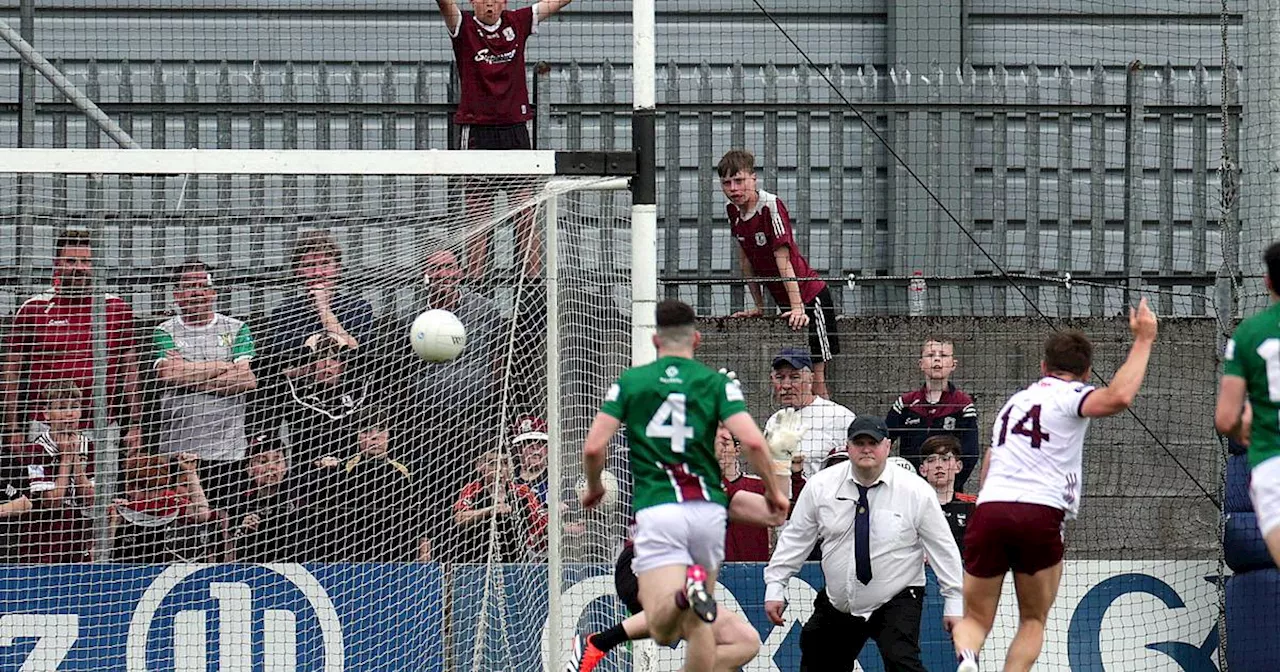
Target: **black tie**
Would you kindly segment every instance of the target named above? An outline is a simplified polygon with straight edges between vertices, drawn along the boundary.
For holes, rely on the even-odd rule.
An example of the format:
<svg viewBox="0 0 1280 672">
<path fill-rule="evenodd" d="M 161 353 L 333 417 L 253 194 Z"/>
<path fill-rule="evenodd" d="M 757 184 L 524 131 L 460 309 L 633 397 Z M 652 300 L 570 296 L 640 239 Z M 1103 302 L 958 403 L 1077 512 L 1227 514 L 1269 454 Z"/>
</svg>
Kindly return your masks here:
<svg viewBox="0 0 1280 672">
<path fill-rule="evenodd" d="M 856 483 L 859 493 L 855 521 L 855 570 L 858 581 L 864 585 L 868 584 L 872 578 L 869 544 L 870 533 L 868 487 Z"/>
</svg>

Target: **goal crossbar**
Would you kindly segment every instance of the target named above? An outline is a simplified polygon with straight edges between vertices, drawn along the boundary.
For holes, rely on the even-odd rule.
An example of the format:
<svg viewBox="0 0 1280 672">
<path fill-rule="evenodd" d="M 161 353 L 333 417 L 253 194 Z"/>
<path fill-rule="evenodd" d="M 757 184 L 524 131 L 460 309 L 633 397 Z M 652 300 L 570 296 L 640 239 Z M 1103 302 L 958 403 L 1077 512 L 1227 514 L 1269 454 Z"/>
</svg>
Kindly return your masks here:
<svg viewBox="0 0 1280 672">
<path fill-rule="evenodd" d="M 0 149 L 0 174 L 59 173 L 86 174 L 185 175 L 273 174 L 278 175 L 428 175 L 549 176 L 562 175 L 628 176 L 635 174 L 635 155 L 630 152 L 553 151 L 549 150 L 344 150 L 186 149 L 19 149 Z M 122 151 L 129 157 L 122 163 Z"/>
</svg>

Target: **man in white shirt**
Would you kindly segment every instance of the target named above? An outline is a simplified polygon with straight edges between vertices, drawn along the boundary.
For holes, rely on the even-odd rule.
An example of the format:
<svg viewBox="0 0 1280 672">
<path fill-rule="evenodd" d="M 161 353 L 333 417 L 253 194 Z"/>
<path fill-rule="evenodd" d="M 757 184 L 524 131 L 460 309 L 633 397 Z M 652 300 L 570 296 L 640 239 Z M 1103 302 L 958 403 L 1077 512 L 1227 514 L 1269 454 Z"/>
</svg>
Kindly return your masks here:
<svg viewBox="0 0 1280 672">
<path fill-rule="evenodd" d="M 809 352 L 801 348 L 788 347 L 781 350 L 773 359 L 771 381 L 776 398 L 783 407 L 796 409 L 806 429 L 797 452 L 804 457 L 804 476 L 808 478 L 821 469 L 823 461 L 833 449 L 844 445 L 848 427 L 856 418 L 855 413 L 846 407 L 815 394 L 814 389 L 814 362 Z M 781 410 L 774 413 L 766 424 L 766 432 L 775 424 Z"/>
<path fill-rule="evenodd" d="M 956 628 L 953 638 L 957 654 L 957 672 L 978 672 L 977 655 L 992 627 L 1006 574 L 1012 570 L 1020 621 L 1003 666 L 1005 672 L 1030 671 L 1042 649 L 1046 620 L 1059 588 L 1063 569 L 1063 520 L 1077 517 L 1083 483 L 1083 443 L 1090 419 L 1118 414 L 1130 407 L 1143 381 L 1157 332 L 1157 320 L 1144 297 L 1136 311 L 1130 308 L 1129 325 L 1135 339 L 1125 363 L 1116 371 L 1107 387 L 1096 389 L 1089 383 L 1094 345 L 1078 330 L 1057 331 L 1046 340 L 1041 367 L 1042 379 L 1011 396 L 997 416 L 990 448 L 984 459 L 980 494 L 965 535 L 964 619 Z"/>
<path fill-rule="evenodd" d="M 888 672 L 924 672 L 919 643 L 925 580 L 925 555 L 936 573 L 944 600 L 944 628 L 949 632 L 963 612 L 960 555 L 933 489 L 922 479 L 904 469 L 886 468 L 890 445 L 883 419 L 867 417 L 856 419 L 847 430 L 850 460 L 818 472 L 805 486 L 764 573 L 766 614 L 775 625 L 784 625 L 786 584 L 799 570 L 818 539 L 822 539 L 822 566 L 826 587 L 815 600 L 814 613 L 803 628 L 800 642 L 802 671 L 850 672 L 867 638 L 875 639 Z"/>
</svg>

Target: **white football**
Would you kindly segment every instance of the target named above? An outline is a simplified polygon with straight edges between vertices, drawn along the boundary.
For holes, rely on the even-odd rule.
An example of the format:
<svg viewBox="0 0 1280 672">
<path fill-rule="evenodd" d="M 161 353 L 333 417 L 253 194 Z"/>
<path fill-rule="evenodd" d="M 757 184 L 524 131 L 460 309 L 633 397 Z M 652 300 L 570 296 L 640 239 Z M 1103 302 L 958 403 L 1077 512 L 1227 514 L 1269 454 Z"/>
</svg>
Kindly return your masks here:
<svg viewBox="0 0 1280 672">
<path fill-rule="evenodd" d="M 414 320 L 410 332 L 411 345 L 416 354 L 424 360 L 430 362 L 443 362 L 455 358 L 465 347 L 467 337 L 465 328 L 459 319 L 449 311 L 434 308 L 423 313 Z"/>
<path fill-rule="evenodd" d="M 601 481 L 605 491 L 597 507 L 600 508 L 608 508 L 616 504 L 618 497 L 618 485 L 616 477 L 607 469 L 601 471 Z M 586 491 L 586 484 L 585 475 L 578 479 L 575 490 L 580 501 Z"/>
</svg>

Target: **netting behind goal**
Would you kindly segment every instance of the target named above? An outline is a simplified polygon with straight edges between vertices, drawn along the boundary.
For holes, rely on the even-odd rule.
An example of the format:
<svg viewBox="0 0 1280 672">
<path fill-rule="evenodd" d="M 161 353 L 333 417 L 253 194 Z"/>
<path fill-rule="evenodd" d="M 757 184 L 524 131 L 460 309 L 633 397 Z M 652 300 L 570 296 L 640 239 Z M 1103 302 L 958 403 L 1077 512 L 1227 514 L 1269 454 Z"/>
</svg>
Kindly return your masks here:
<svg viewBox="0 0 1280 672">
<path fill-rule="evenodd" d="M 205 660 L 219 660 L 220 669 L 336 669 L 334 655 L 353 670 L 535 670 L 549 608 L 548 556 L 554 547 L 571 580 L 577 563 L 608 563 L 625 533 L 626 480 L 619 506 L 583 513 L 573 493 L 580 447 L 602 391 L 630 361 L 629 192 L 604 178 L 438 175 L 158 175 L 44 173 L 0 176 L 0 236 L 3 240 L 7 449 L 3 484 L 35 503 L 31 510 L 0 519 L 5 562 L 32 563 L 0 591 L 0 612 L 76 613 L 92 607 L 103 619 L 75 628 L 46 614 L 5 626 L 4 637 L 63 636 L 52 654 L 24 639 L 0 653 L 0 668 L 64 658 L 81 669 L 205 669 Z M 409 324 L 429 307 L 449 310 L 466 326 L 466 346 L 452 362 L 426 363 L 410 347 Z M 483 274 L 473 278 L 467 255 L 481 238 L 492 238 Z M 89 637 L 126 637 L 128 651 L 89 646 Z M 560 474 L 547 472 L 549 440 L 561 447 Z M 555 250 L 530 249 L 521 232 L 528 226 Z"/>
</svg>

